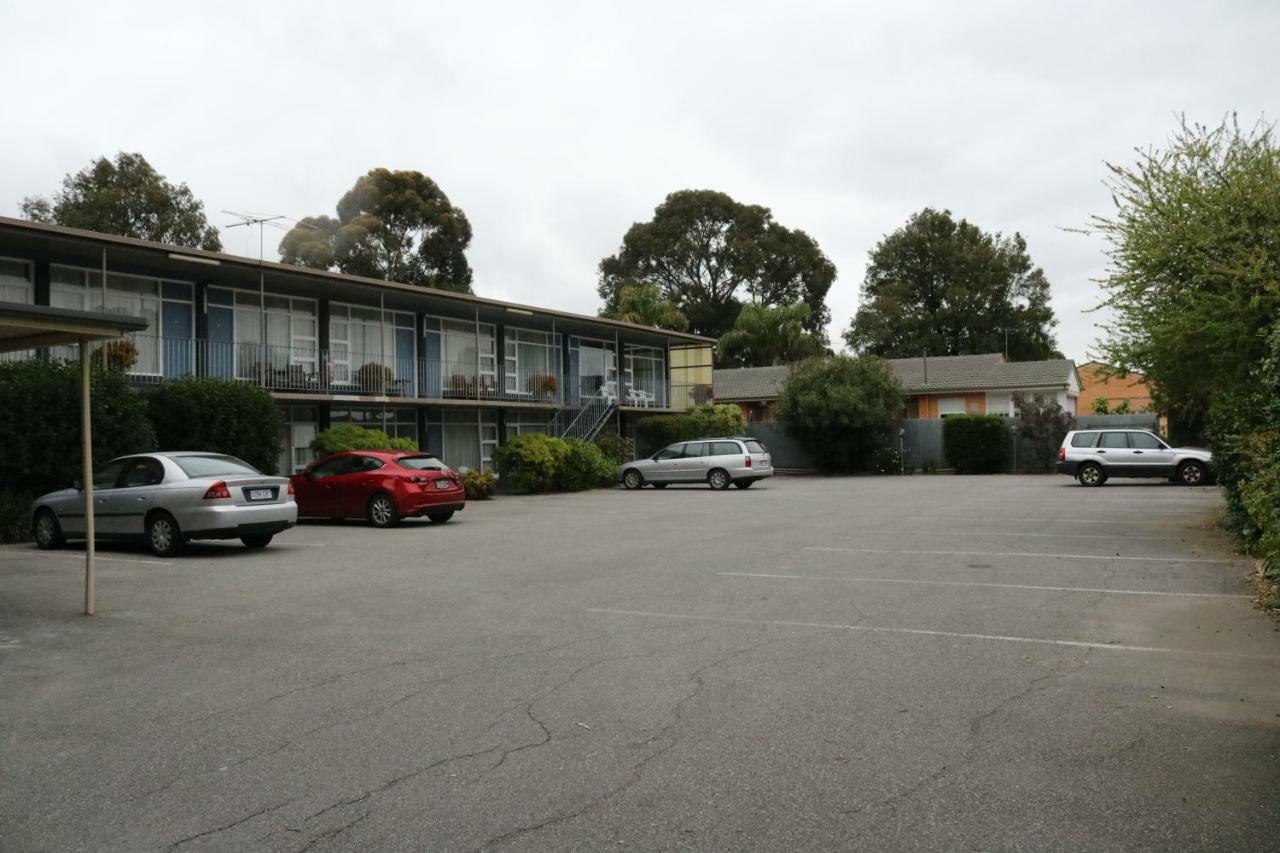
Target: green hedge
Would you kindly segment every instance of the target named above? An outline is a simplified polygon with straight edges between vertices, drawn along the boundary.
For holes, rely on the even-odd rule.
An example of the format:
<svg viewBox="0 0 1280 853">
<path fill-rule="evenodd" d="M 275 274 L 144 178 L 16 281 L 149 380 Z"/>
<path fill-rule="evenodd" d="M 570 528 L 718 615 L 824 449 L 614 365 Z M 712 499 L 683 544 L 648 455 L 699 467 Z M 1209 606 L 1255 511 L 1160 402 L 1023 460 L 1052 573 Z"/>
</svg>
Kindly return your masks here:
<svg viewBox="0 0 1280 853">
<path fill-rule="evenodd" d="M 79 363 L 34 360 L 0 363 L 0 486 L 0 542 L 22 541 L 30 537 L 29 504 L 34 498 L 49 491 L 67 487 L 82 476 L 80 420 Z M 94 465 L 99 466 L 117 456 L 155 449 L 155 440 L 144 398 L 116 371 L 95 369 L 91 376 L 91 407 Z"/>
<path fill-rule="evenodd" d="M 788 435 L 795 439 L 824 470 L 840 472 L 864 471 L 885 463 L 876 456 L 888 439 L 891 419 L 899 416 L 903 407 L 902 386 L 887 361 L 873 356 L 850 357 L 842 355 L 810 359 L 793 366 L 783 390 L 778 412 Z"/>
<path fill-rule="evenodd" d="M 159 450 L 203 450 L 227 454 L 242 459 L 267 474 L 276 474 L 281 447 L 282 417 L 279 408 L 265 389 L 233 380 L 202 378 L 187 378 L 164 382 L 148 393 L 149 412 Z"/>
<path fill-rule="evenodd" d="M 537 493 L 552 491 L 576 491 L 610 485 L 613 483 L 616 467 L 594 443 L 535 434 L 522 434 L 513 437 L 495 450 L 493 460 L 500 475 L 515 491 Z"/>
<path fill-rule="evenodd" d="M 643 454 L 651 453 L 673 443 L 703 438 L 740 435 L 746 431 L 746 422 L 738 406 L 726 404 L 715 405 L 710 404 L 697 406 L 682 414 L 648 416 L 639 420 L 636 426 L 638 450 Z"/>
<path fill-rule="evenodd" d="M 943 425 L 944 453 L 949 464 L 959 474 L 976 474 L 995 473 L 1003 470 L 1007 454 L 1009 437 L 1005 418 L 997 415 L 955 415 L 945 418 Z"/>
<path fill-rule="evenodd" d="M 419 448 L 416 442 L 407 438 L 392 438 L 384 431 L 351 424 L 344 424 L 322 432 L 313 439 L 310 448 L 322 456 L 347 451 L 380 450 L 417 451 Z"/>
<path fill-rule="evenodd" d="M 471 469 L 460 475 L 460 479 L 464 487 L 467 500 L 474 501 L 490 500 L 493 496 L 496 486 L 496 477 L 492 472 Z"/>
</svg>

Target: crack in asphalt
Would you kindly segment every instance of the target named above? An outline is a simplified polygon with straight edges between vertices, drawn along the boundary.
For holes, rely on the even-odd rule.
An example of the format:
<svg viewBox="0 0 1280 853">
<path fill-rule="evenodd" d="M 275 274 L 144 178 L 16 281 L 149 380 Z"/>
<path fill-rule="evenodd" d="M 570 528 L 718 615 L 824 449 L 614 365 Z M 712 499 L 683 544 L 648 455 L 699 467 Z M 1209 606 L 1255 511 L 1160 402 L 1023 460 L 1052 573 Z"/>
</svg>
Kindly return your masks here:
<svg viewBox="0 0 1280 853">
<path fill-rule="evenodd" d="M 714 667 L 767 645 L 789 639 L 782 637 L 762 641 L 722 656 L 689 673 L 686 677 L 696 682 L 694 688 L 679 700 L 666 714 L 671 716 L 671 721 L 645 742 L 646 746 L 665 741 L 660 747 L 641 759 L 632 769 L 629 778 L 600 795 L 569 811 L 551 816 L 535 823 L 513 829 L 488 839 L 473 849 L 472 853 L 480 853 L 493 847 L 502 845 L 515 838 L 533 833 L 577 818 L 624 792 L 640 781 L 647 766 L 677 745 L 678 740 L 671 735 L 672 730 L 684 720 L 684 708 L 704 690 L 706 684 L 703 674 Z"/>
<path fill-rule="evenodd" d="M 231 823 L 190 835 L 172 842 L 166 849 L 166 853 L 171 853 L 183 845 L 195 840 L 217 834 L 236 827 L 258 817 L 287 805 L 289 801 L 285 801 L 262 809 L 245 816 Z"/>
</svg>

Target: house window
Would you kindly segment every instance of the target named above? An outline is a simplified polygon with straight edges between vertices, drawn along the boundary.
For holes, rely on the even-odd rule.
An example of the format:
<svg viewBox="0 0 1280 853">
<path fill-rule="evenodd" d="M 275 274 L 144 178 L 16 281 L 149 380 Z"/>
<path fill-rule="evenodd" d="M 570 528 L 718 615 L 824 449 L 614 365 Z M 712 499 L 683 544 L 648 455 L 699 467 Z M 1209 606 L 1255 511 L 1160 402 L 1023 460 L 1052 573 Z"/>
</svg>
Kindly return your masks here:
<svg viewBox="0 0 1280 853">
<path fill-rule="evenodd" d="M 428 449 L 438 454 L 445 463 L 456 470 L 463 468 L 485 470 L 491 469 L 493 452 L 498 445 L 498 430 L 495 412 L 472 409 L 445 409 L 442 413 L 431 412 L 428 422 Z"/>
<path fill-rule="evenodd" d="M 624 381 L 622 402 L 627 405 L 665 407 L 666 399 L 665 361 L 663 351 L 656 348 L 627 345 L 624 352 Z"/>
<path fill-rule="evenodd" d="M 570 342 L 570 397 L 574 402 L 595 397 L 603 397 L 618 401 L 618 377 L 617 354 L 612 343 L 590 338 L 571 337 Z"/>
<path fill-rule="evenodd" d="M 1004 416 L 1011 416 L 1013 412 L 1011 395 L 1007 392 L 986 392 L 986 413 Z"/>
<path fill-rule="evenodd" d="M 105 294 L 102 289 L 102 275 L 100 271 L 53 265 L 50 269 L 50 301 L 52 306 L 82 310 L 101 310 L 112 313 L 143 317 L 148 323 L 147 330 L 127 335 L 136 350 L 135 359 L 128 369 L 132 375 L 166 377 L 190 375 L 194 368 L 193 347 L 194 318 L 193 287 L 191 283 L 115 273 L 107 273 Z M 65 353 L 69 358 L 76 349 L 70 346 Z"/>
<path fill-rule="evenodd" d="M 316 457 L 310 446 L 317 433 L 317 419 L 315 407 L 287 406 L 282 408 L 282 435 L 281 452 L 278 464 L 278 475 L 287 476 L 306 467 Z"/>
<path fill-rule="evenodd" d="M 938 401 L 938 412 L 940 418 L 944 418 L 950 415 L 965 414 L 966 411 L 964 398 L 954 398 L 940 398 Z"/>
<path fill-rule="evenodd" d="M 509 328 L 505 330 L 504 353 L 505 391 L 508 396 L 543 401 L 555 401 L 558 397 L 561 358 L 560 336 L 547 332 Z"/>
<path fill-rule="evenodd" d="M 390 438 L 407 438 L 419 444 L 419 438 L 416 409 L 403 407 L 353 407 L 330 410 L 330 424 L 355 424 L 366 428 L 384 431 Z"/>
<path fill-rule="evenodd" d="M 469 397 L 494 394 L 497 389 L 497 355 L 495 327 L 491 324 L 452 320 L 442 320 L 443 357 L 442 376 L 445 396 Z"/>
<path fill-rule="evenodd" d="M 0 301 L 12 302 L 26 304 L 32 304 L 34 300 L 34 288 L 32 270 L 32 264 L 28 261 L 9 258 L 0 258 Z"/>
<path fill-rule="evenodd" d="M 507 415 L 506 423 L 506 435 L 508 439 L 515 435 L 535 433 L 542 434 L 550 434 L 550 425 L 551 419 L 548 414 L 537 412 L 518 412 Z"/>
</svg>

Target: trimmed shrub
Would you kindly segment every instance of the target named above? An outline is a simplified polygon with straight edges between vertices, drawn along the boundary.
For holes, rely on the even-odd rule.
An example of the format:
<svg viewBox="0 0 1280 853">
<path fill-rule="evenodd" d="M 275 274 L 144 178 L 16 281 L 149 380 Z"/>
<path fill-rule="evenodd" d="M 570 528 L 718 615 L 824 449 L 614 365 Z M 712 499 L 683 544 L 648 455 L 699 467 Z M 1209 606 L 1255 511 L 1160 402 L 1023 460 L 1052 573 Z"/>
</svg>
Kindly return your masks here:
<svg viewBox="0 0 1280 853">
<path fill-rule="evenodd" d="M 30 505 L 38 494 L 6 489 L 0 491 L 0 545 L 30 540 L 32 519 L 30 513 Z"/>
<path fill-rule="evenodd" d="M 197 450 L 224 453 L 242 459 L 267 474 L 276 474 L 281 446 L 282 417 L 269 392 L 252 384 L 223 379 L 187 378 L 165 382 L 147 393 L 149 414 L 156 433 L 156 442 L 159 450 Z"/>
<path fill-rule="evenodd" d="M 1005 419 L 997 415 L 974 415 L 951 415 L 944 420 L 943 427 L 944 453 L 949 464 L 960 474 L 975 474 L 996 473 L 1004 468 L 1009 439 Z"/>
<path fill-rule="evenodd" d="M 556 486 L 558 474 L 569 451 L 565 440 L 535 433 L 515 435 L 493 452 L 493 462 L 502 478 L 518 491 L 531 493 L 546 492 Z"/>
<path fill-rule="evenodd" d="M 475 469 L 469 469 L 467 472 L 460 474 L 459 478 L 465 489 L 467 500 L 479 501 L 484 500 L 490 500 L 493 496 L 495 490 L 497 479 L 492 472 Z"/>
<path fill-rule="evenodd" d="M 79 363 L 30 359 L 0 365 L 0 483 L 33 496 L 70 485 L 82 476 L 79 381 Z M 94 468 L 124 454 L 156 450 L 156 442 L 143 396 L 129 386 L 121 372 L 95 369 L 91 375 L 91 410 Z"/>
<path fill-rule="evenodd" d="M 611 485 L 614 480 L 617 465 L 608 458 L 596 444 L 570 438 L 563 441 L 567 448 L 556 477 L 556 488 L 566 491 L 577 491 Z"/>
<path fill-rule="evenodd" d="M 391 438 L 385 431 L 363 427 L 355 424 L 344 424 L 319 433 L 311 443 L 310 448 L 322 456 L 348 451 L 377 450 L 418 451 L 418 444 L 409 438 Z"/>
<path fill-rule="evenodd" d="M 891 420 L 899 415 L 903 407 L 901 385 L 885 360 L 871 356 L 856 357 L 837 356 L 809 360 L 794 366 L 784 387 L 779 413 L 787 433 L 796 439 L 823 469 L 844 472 L 866 470 L 874 465 L 876 452 L 887 442 Z"/>
<path fill-rule="evenodd" d="M 616 464 L 631 461 L 634 457 L 634 442 L 614 433 L 601 433 L 593 441 L 609 460 Z"/>
<path fill-rule="evenodd" d="M 638 450 L 643 453 L 650 453 L 676 442 L 711 437 L 739 435 L 746 431 L 746 422 L 738 406 L 726 404 L 696 406 L 683 414 L 648 416 L 637 421 L 636 429 Z"/>
<path fill-rule="evenodd" d="M 1036 395 L 1016 394 L 1013 398 L 1018 415 L 1017 428 L 1018 436 L 1026 440 L 1030 446 L 1033 454 L 1032 465 L 1046 472 L 1053 471 L 1063 439 L 1075 425 L 1075 419 L 1073 415 L 1063 410 L 1056 400 L 1040 398 Z M 1127 414 L 1127 400 L 1124 404 Z M 1121 413 L 1118 408 L 1115 413 Z"/>
</svg>

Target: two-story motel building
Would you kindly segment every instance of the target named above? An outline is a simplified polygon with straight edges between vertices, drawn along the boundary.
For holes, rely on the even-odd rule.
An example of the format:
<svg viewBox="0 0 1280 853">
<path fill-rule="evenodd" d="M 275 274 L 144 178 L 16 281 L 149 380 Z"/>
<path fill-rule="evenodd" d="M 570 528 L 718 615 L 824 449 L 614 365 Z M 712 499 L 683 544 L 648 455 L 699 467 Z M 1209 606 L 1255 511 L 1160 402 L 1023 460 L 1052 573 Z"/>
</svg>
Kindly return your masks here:
<svg viewBox="0 0 1280 853">
<path fill-rule="evenodd" d="M 119 363 L 138 384 L 188 376 L 214 377 L 256 384 L 268 390 L 280 406 L 286 423 L 280 471 L 291 471 L 311 460 L 310 442 L 319 431 L 341 423 L 363 424 L 414 440 L 455 467 L 488 467 L 493 449 L 512 435 L 527 432 L 590 437 L 605 429 L 629 435 L 642 415 L 678 411 L 710 400 L 713 339 L 539 307 L 236 256 L 0 217 L 0 301 L 116 312 L 147 318 L 149 330 L 131 336 L 132 350 Z M 67 351 L 34 351 L 16 357 L 77 357 L 74 347 Z"/>
</svg>

